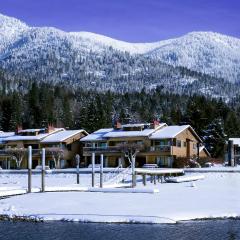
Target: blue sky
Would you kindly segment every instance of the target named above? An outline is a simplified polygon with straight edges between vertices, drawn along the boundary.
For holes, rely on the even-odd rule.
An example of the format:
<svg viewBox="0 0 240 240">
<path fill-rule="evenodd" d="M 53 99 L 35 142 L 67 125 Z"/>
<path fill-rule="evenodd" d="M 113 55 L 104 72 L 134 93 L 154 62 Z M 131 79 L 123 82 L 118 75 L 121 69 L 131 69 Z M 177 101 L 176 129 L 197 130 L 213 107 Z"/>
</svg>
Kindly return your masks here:
<svg viewBox="0 0 240 240">
<path fill-rule="evenodd" d="M 132 42 L 150 42 L 179 36 L 192 31 L 213 31 L 237 37 L 240 37 L 240 0 L 0 0 L 0 13 L 21 19 L 31 26 L 53 26 L 66 31 L 88 31 L 106 35 L 115 38 Z"/>
</svg>

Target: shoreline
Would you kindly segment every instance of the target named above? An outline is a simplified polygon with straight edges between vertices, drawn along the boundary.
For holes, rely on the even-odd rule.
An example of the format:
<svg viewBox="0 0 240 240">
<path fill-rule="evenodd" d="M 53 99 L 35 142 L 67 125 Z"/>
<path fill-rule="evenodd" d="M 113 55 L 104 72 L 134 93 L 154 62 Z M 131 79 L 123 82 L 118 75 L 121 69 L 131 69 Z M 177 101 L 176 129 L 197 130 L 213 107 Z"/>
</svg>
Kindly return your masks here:
<svg viewBox="0 0 240 240">
<path fill-rule="evenodd" d="M 79 219 L 77 220 L 64 219 L 58 220 L 45 220 L 37 217 L 29 216 L 18 216 L 0 215 L 0 222 L 20 222 L 41 223 L 59 223 L 57 222 L 66 223 L 74 223 L 97 224 L 144 224 L 155 225 L 176 224 L 180 224 L 188 222 L 210 221 L 219 221 L 232 220 L 236 220 L 236 221 L 240 220 L 240 216 L 238 216 L 232 217 L 234 216 L 226 217 L 215 217 L 197 218 L 185 220 L 179 220 L 174 222 L 170 222 L 158 223 L 154 222 L 126 221 L 127 222 L 119 221 L 110 222 L 96 221 L 88 221 Z"/>
</svg>

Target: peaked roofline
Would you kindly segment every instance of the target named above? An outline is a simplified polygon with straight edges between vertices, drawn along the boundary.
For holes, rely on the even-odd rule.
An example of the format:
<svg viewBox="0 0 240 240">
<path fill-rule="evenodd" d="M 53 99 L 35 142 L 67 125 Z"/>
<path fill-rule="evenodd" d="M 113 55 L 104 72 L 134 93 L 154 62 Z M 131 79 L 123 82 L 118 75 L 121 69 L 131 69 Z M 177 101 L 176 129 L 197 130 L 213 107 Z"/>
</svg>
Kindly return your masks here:
<svg viewBox="0 0 240 240">
<path fill-rule="evenodd" d="M 86 136 L 88 135 L 87 131 L 84 130 L 84 129 L 81 129 L 77 130 L 68 130 L 60 131 L 54 134 L 58 134 L 62 132 L 73 131 L 75 131 L 75 133 L 73 133 L 68 136 L 66 136 L 66 137 L 55 141 L 51 140 L 47 140 L 48 137 L 51 137 L 55 135 L 53 134 L 48 136 L 41 140 L 40 143 L 52 143 L 59 142 L 63 142 L 69 138 L 70 138 L 80 133 L 82 133 L 86 134 Z"/>
</svg>

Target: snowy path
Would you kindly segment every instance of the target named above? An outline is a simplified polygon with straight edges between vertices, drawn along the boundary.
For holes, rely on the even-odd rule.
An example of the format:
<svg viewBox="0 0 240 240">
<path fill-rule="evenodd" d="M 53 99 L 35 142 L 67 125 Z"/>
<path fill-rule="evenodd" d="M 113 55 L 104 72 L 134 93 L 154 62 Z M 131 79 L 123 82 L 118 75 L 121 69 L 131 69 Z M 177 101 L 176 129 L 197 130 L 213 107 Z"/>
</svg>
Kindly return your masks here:
<svg viewBox="0 0 240 240">
<path fill-rule="evenodd" d="M 191 183 L 166 183 L 155 186 L 148 181 L 146 188 L 140 183 L 138 183 L 137 189 L 152 189 L 156 187 L 159 189 L 159 193 L 152 194 L 146 193 L 121 193 L 79 192 L 34 193 L 22 195 L 0 200 L 0 214 L 12 216 L 31 216 L 38 219 L 100 222 L 117 222 L 172 223 L 181 220 L 187 220 L 201 218 L 235 217 L 240 216 L 240 173 L 204 173 L 206 179 L 195 182 L 196 187 L 191 187 Z M 48 181 L 50 185 L 68 183 L 73 183 L 75 178 L 68 176 L 64 176 L 56 175 L 59 177 Z M 16 175 L 13 179 L 9 177 L 9 182 L 13 183 L 14 181 L 21 182 Z M 87 183 L 90 182 L 88 174 L 85 180 L 81 179 Z M 1 177 L 0 183 L 6 181 L 6 178 Z"/>
</svg>

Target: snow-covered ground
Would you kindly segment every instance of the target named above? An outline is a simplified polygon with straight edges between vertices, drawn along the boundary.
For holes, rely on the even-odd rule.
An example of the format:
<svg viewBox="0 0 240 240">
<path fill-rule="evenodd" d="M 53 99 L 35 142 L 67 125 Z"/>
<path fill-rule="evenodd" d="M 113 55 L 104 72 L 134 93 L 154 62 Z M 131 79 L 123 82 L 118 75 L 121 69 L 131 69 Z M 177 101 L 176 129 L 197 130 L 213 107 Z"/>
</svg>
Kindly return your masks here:
<svg viewBox="0 0 240 240">
<path fill-rule="evenodd" d="M 194 182 L 176 183 L 158 183 L 155 185 L 148 180 L 146 188 L 142 185 L 141 178 L 138 178 L 137 189 L 138 193 L 131 193 L 126 191 L 120 192 L 57 192 L 34 193 L 16 196 L 9 198 L 0 200 L 0 214 L 12 217 L 17 216 L 21 216 L 39 219 L 48 220 L 91 221 L 89 222 L 132 222 L 155 223 L 173 223 L 177 221 L 204 218 L 240 217 L 240 173 L 224 172 L 212 172 L 210 173 L 204 173 L 205 179 Z M 46 183 L 47 187 L 76 187 L 76 175 L 67 173 L 69 174 L 57 174 L 47 175 Z M 23 174 L 0 174 L 0 187 L 12 189 L 22 187 L 27 188 L 27 177 Z M 83 174 L 79 177 L 81 182 L 80 187 L 90 186 L 91 182 L 91 174 Z M 40 175 L 33 175 L 33 187 L 40 188 Z M 140 193 L 145 189 L 158 189 L 159 193 Z M 200 173 L 187 173 L 187 176 L 198 175 Z"/>
</svg>

